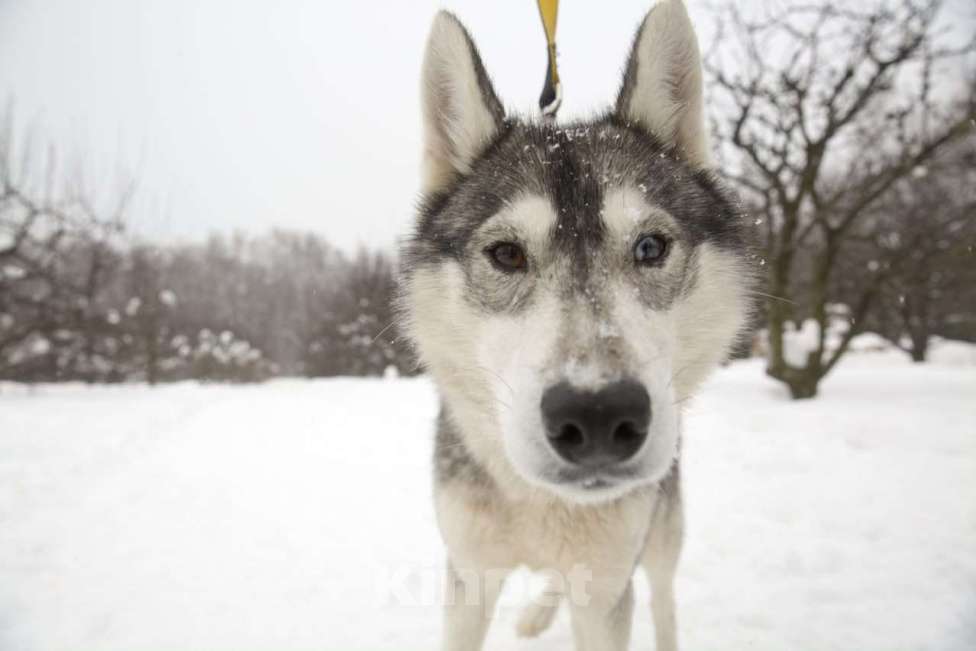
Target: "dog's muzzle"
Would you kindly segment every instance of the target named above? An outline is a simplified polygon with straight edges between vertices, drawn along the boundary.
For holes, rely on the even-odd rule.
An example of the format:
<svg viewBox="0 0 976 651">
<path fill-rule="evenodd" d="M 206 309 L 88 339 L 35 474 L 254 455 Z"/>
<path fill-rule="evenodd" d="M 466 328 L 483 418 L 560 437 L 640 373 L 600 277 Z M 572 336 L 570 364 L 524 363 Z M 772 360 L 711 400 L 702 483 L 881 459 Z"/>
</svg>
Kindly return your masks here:
<svg viewBox="0 0 976 651">
<path fill-rule="evenodd" d="M 642 446 L 646 438 L 651 419 L 651 401 L 643 384 L 633 380 L 619 380 L 596 391 L 585 391 L 574 387 L 565 381 L 548 388 L 542 396 L 541 406 L 548 442 L 560 458 L 581 469 L 609 469 L 632 458 Z"/>
</svg>

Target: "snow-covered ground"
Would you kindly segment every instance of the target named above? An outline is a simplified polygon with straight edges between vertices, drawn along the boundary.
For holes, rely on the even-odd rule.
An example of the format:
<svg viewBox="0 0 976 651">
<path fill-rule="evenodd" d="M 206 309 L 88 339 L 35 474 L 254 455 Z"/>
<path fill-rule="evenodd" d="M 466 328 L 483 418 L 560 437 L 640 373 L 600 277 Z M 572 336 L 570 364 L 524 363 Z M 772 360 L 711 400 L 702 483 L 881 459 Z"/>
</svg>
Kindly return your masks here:
<svg viewBox="0 0 976 651">
<path fill-rule="evenodd" d="M 431 649 L 439 637 L 438 591 L 443 557 L 429 500 L 430 433 L 437 403 L 427 380 L 278 381 L 259 386 L 82 387 L 0 387 L 0 650 L 109 649 Z M 689 411 L 685 445 L 688 537 L 678 579 L 680 630 L 684 649 L 920 650 L 976 648 L 976 366 L 959 363 L 911 365 L 898 353 L 852 354 L 825 383 L 819 400 L 792 404 L 753 360 L 721 370 Z M 532 587 L 523 575 L 509 585 L 487 645 L 493 649 L 567 649 L 570 638 L 565 612 L 539 640 L 517 642 L 512 631 L 520 603 Z M 652 648 L 647 591 L 640 579 L 634 648 Z"/>
</svg>

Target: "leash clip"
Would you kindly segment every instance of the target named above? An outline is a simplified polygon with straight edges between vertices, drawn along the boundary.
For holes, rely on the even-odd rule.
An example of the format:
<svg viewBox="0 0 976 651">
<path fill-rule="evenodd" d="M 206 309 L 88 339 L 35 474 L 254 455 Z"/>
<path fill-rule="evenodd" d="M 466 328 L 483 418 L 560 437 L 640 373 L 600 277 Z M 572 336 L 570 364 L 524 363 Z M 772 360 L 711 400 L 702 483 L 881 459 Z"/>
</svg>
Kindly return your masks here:
<svg viewBox="0 0 976 651">
<path fill-rule="evenodd" d="M 539 104 L 543 121 L 549 123 L 554 123 L 562 101 L 562 91 L 557 68 L 557 51 L 555 38 L 558 9 L 558 0 L 538 0 L 538 5 L 547 41 L 547 67 L 543 90 L 539 99 Z"/>
</svg>

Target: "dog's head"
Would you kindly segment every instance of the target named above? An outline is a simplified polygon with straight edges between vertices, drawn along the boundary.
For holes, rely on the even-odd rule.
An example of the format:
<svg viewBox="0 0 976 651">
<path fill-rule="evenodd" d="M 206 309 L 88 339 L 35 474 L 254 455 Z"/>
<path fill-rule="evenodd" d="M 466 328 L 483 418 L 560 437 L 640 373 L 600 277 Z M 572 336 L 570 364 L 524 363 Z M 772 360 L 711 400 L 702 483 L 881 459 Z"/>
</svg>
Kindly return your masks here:
<svg viewBox="0 0 976 651">
<path fill-rule="evenodd" d="M 455 16 L 438 13 L 428 41 L 422 80 L 424 127 L 424 198 L 415 232 L 404 249 L 403 300 L 408 333 L 438 386 L 470 452 L 497 477 L 516 476 L 577 502 L 610 499 L 637 485 L 658 481 L 669 471 L 678 447 L 679 405 L 724 356 L 746 317 L 749 275 L 741 214 L 708 171 L 698 45 L 683 4 L 673 0 L 655 6 L 637 33 L 614 110 L 599 119 L 560 127 L 507 118 L 470 37 Z"/>
</svg>

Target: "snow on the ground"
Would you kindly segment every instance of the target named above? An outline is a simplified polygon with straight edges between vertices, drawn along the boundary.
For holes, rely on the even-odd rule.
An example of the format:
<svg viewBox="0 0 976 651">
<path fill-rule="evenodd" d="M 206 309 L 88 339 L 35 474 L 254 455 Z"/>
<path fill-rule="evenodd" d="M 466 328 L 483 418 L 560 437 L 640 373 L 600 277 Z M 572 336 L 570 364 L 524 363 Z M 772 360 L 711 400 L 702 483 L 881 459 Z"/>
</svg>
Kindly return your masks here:
<svg viewBox="0 0 976 651">
<path fill-rule="evenodd" d="M 933 337 L 929 345 L 928 356 L 929 361 L 939 364 L 962 366 L 976 366 L 976 345 L 966 342 L 949 340 L 939 337 Z"/>
<path fill-rule="evenodd" d="M 0 387 L 0 649 L 32 651 L 66 649 L 431 649 L 439 640 L 440 612 L 436 603 L 443 557 L 430 503 L 430 434 L 437 403 L 427 380 L 278 381 L 259 386 L 82 387 Z M 677 586 L 683 649 L 919 650 L 976 648 L 976 366 L 911 365 L 899 356 L 852 354 L 825 383 L 819 400 L 792 404 L 753 360 L 721 369 L 689 410 L 684 451 L 688 529 Z M 567 649 L 570 641 L 566 612 L 538 641 L 517 641 L 512 633 L 519 606 L 531 587 L 521 574 L 509 585 L 487 645 L 492 649 Z M 633 648 L 652 648 L 647 591 L 640 578 Z"/>
</svg>

